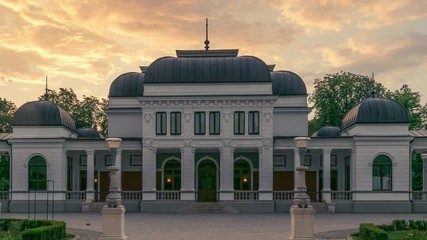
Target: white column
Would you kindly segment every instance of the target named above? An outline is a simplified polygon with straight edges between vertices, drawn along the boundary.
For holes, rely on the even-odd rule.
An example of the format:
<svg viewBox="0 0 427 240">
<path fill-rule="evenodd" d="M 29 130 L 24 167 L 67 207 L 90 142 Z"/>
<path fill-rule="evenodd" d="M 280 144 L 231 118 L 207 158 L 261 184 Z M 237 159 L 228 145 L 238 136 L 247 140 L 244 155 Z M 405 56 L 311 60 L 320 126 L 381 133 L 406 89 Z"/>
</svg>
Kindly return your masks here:
<svg viewBox="0 0 427 240">
<path fill-rule="evenodd" d="M 62 183 L 63 181 L 62 187 L 62 191 L 67 191 L 68 179 L 68 173 L 67 169 L 68 165 L 67 152 L 67 150 L 63 150 L 62 161 L 63 159 L 62 172 Z"/>
<path fill-rule="evenodd" d="M 86 196 L 86 201 L 90 201 L 94 200 L 94 150 L 86 150 L 87 158 L 87 187 L 86 191 L 91 193 L 87 193 Z"/>
<path fill-rule="evenodd" d="M 330 202 L 331 200 L 331 195 L 330 191 L 331 191 L 330 185 L 331 173 L 330 164 L 331 149 L 323 149 L 323 187 L 322 191 L 323 199 L 325 202 Z"/>
<path fill-rule="evenodd" d="M 195 163 L 194 162 L 194 157 L 195 149 L 190 147 L 183 147 L 185 148 L 181 148 L 181 200 L 187 200 L 194 201 L 195 199 L 195 193 L 194 182 L 195 184 L 194 178 L 195 180 L 194 173 L 195 175 L 194 167 Z"/>
<path fill-rule="evenodd" d="M 151 148 L 144 146 L 143 151 L 143 200 L 156 200 L 156 190 L 157 192 L 156 185 L 156 150 L 155 148 Z"/>
<path fill-rule="evenodd" d="M 356 179 L 357 169 L 357 161 L 356 156 L 357 158 L 356 152 L 357 151 L 353 149 L 351 153 L 350 165 L 350 169 L 351 183 L 350 182 L 351 187 L 351 191 L 356 191 L 357 189 Z"/>
<path fill-rule="evenodd" d="M 118 191 L 122 191 L 122 150 L 120 149 L 119 148 L 116 152 L 115 165 L 118 169 L 117 176 L 117 181 Z"/>
<path fill-rule="evenodd" d="M 273 161 L 272 148 L 270 147 L 261 147 L 263 148 L 259 148 L 259 200 L 273 200 Z"/>
<path fill-rule="evenodd" d="M 298 148 L 295 148 L 294 151 L 294 191 L 297 191 L 297 186 L 298 178 L 297 174 L 298 175 L 296 170 L 299 166 L 300 168 L 300 159 L 299 152 Z"/>
<path fill-rule="evenodd" d="M 220 149 L 220 201 L 233 200 L 234 200 L 233 173 L 234 175 L 234 149 L 229 146 L 224 146 L 224 147 Z"/>
<path fill-rule="evenodd" d="M 422 155 L 421 153 L 421 157 L 423 161 L 423 191 L 427 191 L 427 153 L 423 153 Z"/>
</svg>

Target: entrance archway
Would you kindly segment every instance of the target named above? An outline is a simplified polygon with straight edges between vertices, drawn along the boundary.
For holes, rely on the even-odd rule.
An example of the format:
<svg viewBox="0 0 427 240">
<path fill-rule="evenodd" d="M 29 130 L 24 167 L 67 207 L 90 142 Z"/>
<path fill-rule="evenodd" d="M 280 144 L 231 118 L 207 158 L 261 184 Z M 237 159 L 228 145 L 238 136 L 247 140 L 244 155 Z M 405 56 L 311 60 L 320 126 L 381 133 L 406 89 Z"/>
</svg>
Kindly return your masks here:
<svg viewBox="0 0 427 240">
<path fill-rule="evenodd" d="M 216 166 L 214 162 L 210 160 L 203 160 L 198 166 L 198 201 L 201 202 L 214 202 L 218 199 L 216 197 L 217 189 L 217 171 Z"/>
</svg>

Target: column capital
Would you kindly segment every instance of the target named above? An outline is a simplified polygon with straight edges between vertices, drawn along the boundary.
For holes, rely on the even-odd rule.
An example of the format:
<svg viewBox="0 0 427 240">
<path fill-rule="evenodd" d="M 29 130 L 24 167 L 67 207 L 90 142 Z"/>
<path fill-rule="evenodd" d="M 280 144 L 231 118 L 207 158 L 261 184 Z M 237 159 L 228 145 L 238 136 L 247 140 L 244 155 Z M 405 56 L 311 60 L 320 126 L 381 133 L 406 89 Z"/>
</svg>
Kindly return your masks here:
<svg viewBox="0 0 427 240">
<path fill-rule="evenodd" d="M 424 153 L 420 154 L 420 155 L 422 159 L 422 160 L 426 161 L 427 159 L 427 153 Z"/>
<path fill-rule="evenodd" d="M 87 155 L 93 155 L 95 151 L 95 150 L 90 149 L 88 150 L 89 149 L 85 150 Z"/>
<path fill-rule="evenodd" d="M 331 154 L 332 150 L 332 148 L 323 148 L 322 150 L 323 154 Z"/>
</svg>

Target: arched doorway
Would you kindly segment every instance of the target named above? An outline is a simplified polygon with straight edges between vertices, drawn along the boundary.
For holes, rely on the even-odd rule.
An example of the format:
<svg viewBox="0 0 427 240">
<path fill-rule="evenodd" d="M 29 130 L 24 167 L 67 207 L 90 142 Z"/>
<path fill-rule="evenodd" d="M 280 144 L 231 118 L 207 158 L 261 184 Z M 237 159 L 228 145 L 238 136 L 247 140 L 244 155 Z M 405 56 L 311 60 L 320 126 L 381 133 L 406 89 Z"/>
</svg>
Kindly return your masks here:
<svg viewBox="0 0 427 240">
<path fill-rule="evenodd" d="M 217 191 L 217 170 L 216 166 L 214 162 L 210 160 L 203 160 L 198 166 L 198 201 L 201 202 L 215 202 L 217 199 L 216 195 Z"/>
</svg>

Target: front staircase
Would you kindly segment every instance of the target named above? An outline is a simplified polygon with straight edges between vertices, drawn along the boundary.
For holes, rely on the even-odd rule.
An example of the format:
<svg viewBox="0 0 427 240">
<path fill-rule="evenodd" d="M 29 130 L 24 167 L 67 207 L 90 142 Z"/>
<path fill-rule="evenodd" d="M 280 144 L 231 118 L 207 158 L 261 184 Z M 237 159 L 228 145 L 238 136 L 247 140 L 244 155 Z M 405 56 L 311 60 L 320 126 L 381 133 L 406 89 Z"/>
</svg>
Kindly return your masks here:
<svg viewBox="0 0 427 240">
<path fill-rule="evenodd" d="M 181 213 L 202 214 L 206 213 L 213 214 L 227 214 L 238 213 L 238 211 L 230 206 L 227 205 L 222 203 L 214 202 L 199 202 L 195 203 L 192 203 L 184 207 L 180 208 L 177 212 Z"/>
<path fill-rule="evenodd" d="M 82 212 L 101 212 L 102 209 L 105 204 L 105 202 L 93 202 L 95 201 L 88 203 L 83 203 L 82 208 Z"/>
<path fill-rule="evenodd" d="M 328 213 L 328 208 L 326 203 L 324 202 L 311 202 L 311 204 L 316 213 Z"/>
</svg>

